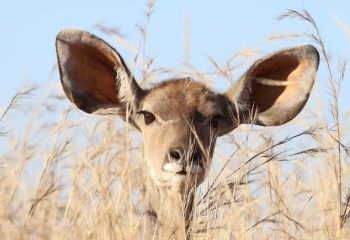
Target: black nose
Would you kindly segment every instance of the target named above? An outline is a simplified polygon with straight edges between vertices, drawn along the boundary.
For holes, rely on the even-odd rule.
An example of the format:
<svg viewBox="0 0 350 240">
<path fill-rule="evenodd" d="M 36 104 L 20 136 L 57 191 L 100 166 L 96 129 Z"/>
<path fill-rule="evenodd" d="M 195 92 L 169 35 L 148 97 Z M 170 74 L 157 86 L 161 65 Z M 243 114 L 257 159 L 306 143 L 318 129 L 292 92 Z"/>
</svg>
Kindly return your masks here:
<svg viewBox="0 0 350 240">
<path fill-rule="evenodd" d="M 183 152 L 182 150 L 178 148 L 173 148 L 175 149 L 171 149 L 169 153 L 170 159 L 174 161 L 180 161 L 183 157 Z"/>
</svg>

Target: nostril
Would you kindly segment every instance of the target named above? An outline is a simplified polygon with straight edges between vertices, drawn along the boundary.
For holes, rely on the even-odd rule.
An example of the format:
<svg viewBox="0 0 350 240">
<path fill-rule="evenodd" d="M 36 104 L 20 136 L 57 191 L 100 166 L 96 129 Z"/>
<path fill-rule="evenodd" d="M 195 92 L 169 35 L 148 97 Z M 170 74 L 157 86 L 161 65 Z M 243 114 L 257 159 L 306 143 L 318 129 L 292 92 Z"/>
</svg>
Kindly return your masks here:
<svg viewBox="0 0 350 240">
<path fill-rule="evenodd" d="M 178 149 L 173 149 L 171 150 L 170 151 L 170 155 L 171 159 L 177 161 L 181 160 L 182 156 L 182 152 Z"/>
</svg>

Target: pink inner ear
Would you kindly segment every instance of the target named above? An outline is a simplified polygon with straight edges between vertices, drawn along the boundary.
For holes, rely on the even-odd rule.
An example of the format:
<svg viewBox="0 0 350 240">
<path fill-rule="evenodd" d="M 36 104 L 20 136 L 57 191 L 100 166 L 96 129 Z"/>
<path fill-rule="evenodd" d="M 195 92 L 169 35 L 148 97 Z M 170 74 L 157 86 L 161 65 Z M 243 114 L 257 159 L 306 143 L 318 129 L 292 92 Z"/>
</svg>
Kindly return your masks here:
<svg viewBox="0 0 350 240">
<path fill-rule="evenodd" d="M 283 55 L 276 55 L 264 61 L 257 66 L 257 68 L 252 71 L 251 76 L 253 78 L 252 85 L 252 103 L 259 108 L 259 112 L 262 112 L 272 107 L 276 101 L 288 101 L 288 98 L 294 94 L 289 94 L 289 92 L 292 93 L 294 88 L 293 84 L 289 85 L 275 86 L 265 84 L 253 79 L 258 78 L 271 80 L 275 80 L 285 82 L 299 80 L 292 77 L 294 76 L 293 72 L 299 68 L 300 62 L 296 57 Z"/>
<path fill-rule="evenodd" d="M 70 76 L 67 77 L 72 80 L 72 84 L 73 88 L 83 92 L 84 94 L 93 96 L 94 98 L 102 103 L 110 104 L 113 103 L 117 105 L 118 101 L 115 83 L 116 84 L 115 74 L 114 70 L 116 62 L 114 61 L 112 56 L 108 56 L 108 52 L 104 53 L 99 47 L 93 47 L 87 44 L 73 44 L 69 46 L 70 56 L 66 65 L 70 67 L 70 71 L 66 71 Z"/>
</svg>

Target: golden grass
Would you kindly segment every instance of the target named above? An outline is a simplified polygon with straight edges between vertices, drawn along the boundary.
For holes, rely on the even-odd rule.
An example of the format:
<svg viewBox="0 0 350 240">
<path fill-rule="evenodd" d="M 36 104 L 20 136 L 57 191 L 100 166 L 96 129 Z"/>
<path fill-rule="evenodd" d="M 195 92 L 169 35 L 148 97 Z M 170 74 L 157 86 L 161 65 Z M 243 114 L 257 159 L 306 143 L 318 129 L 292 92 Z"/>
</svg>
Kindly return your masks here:
<svg viewBox="0 0 350 240">
<path fill-rule="evenodd" d="M 66 109 L 69 103 L 60 89 L 57 78 L 57 84 L 46 86 L 42 89 L 26 88 L 17 93 L 2 114 L 0 120 L 0 139 L 4 144 L 0 149 L 0 239 L 135 239 L 140 220 L 143 198 L 144 163 L 142 157 L 142 143 L 136 131 L 112 117 L 93 117 L 78 113 L 76 109 Z M 191 231 L 195 239 L 347 239 L 350 235 L 350 226 L 348 220 L 350 216 L 350 168 L 349 164 L 350 144 L 342 141 L 350 139 L 346 124 L 348 113 L 342 118 L 339 113 L 338 97 L 346 66 L 344 60 L 340 64 L 340 70 L 332 68 L 323 40 L 315 22 L 309 13 L 289 10 L 278 19 L 294 17 L 300 18 L 313 27 L 314 32 L 309 34 L 321 51 L 323 62 L 321 68 L 326 66 L 329 76 L 319 76 L 319 81 L 327 79 L 331 96 L 329 103 L 314 95 L 317 107 L 306 109 L 303 115 L 284 127 L 266 128 L 243 126 L 219 141 L 212 170 L 208 179 L 202 185 L 197 193 L 195 215 Z M 158 75 L 176 71 L 160 69 L 150 72 L 152 60 L 146 61 L 142 49 L 146 43 L 147 27 L 139 27 L 142 36 L 137 50 L 134 66 L 140 66 L 143 74 L 143 84 L 147 84 Z M 210 61 L 215 65 L 215 72 L 208 74 L 199 73 L 186 64 L 186 72 L 176 74 L 189 74 L 209 81 L 220 74 L 229 80 L 236 68 L 231 63 L 235 57 L 222 67 L 211 57 Z M 236 56 L 253 56 L 251 51 L 243 51 Z M 147 20 L 151 17 L 153 6 L 151 2 L 147 14 Z M 332 120 L 324 117 L 331 108 Z M 51 88 L 50 92 L 39 98 L 39 94 Z M 34 95 L 31 100 L 27 99 L 29 95 Z"/>
</svg>

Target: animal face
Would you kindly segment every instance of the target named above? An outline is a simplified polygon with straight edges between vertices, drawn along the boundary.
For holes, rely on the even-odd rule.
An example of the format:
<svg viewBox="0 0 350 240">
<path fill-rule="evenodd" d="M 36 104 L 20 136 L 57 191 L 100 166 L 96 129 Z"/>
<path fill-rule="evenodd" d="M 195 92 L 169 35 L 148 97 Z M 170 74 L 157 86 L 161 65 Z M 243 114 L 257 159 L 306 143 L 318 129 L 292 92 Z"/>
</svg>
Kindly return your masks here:
<svg viewBox="0 0 350 240">
<path fill-rule="evenodd" d="M 293 119 L 303 108 L 311 91 L 319 63 L 319 54 L 313 46 L 307 45 L 281 50 L 258 60 L 250 67 L 244 75 L 223 94 L 216 93 L 201 83 L 187 78 L 164 81 L 151 89 L 142 89 L 135 80 L 118 52 L 105 42 L 92 34 L 82 31 L 69 29 L 61 32 L 57 35 L 56 45 L 61 81 L 64 90 L 68 98 L 79 108 L 87 113 L 104 114 L 115 114 L 133 125 L 142 132 L 144 143 L 144 154 L 148 167 L 149 174 L 157 186 L 170 188 L 183 189 L 185 183 L 195 187 L 204 180 L 210 165 L 217 137 L 221 136 L 231 131 L 241 124 L 255 124 L 267 126 L 281 125 Z"/>
<path fill-rule="evenodd" d="M 141 101 L 136 122 L 142 132 L 144 143 L 144 155 L 149 167 L 150 172 L 152 177 L 157 184 L 161 186 L 171 186 L 184 184 L 186 180 L 190 180 L 191 184 L 198 185 L 203 181 L 210 165 L 215 145 L 215 141 L 225 126 L 224 122 L 227 115 L 227 108 L 223 105 L 224 99 L 222 95 L 214 93 L 202 84 L 189 79 L 179 79 L 165 82 L 152 89 Z"/>
</svg>

